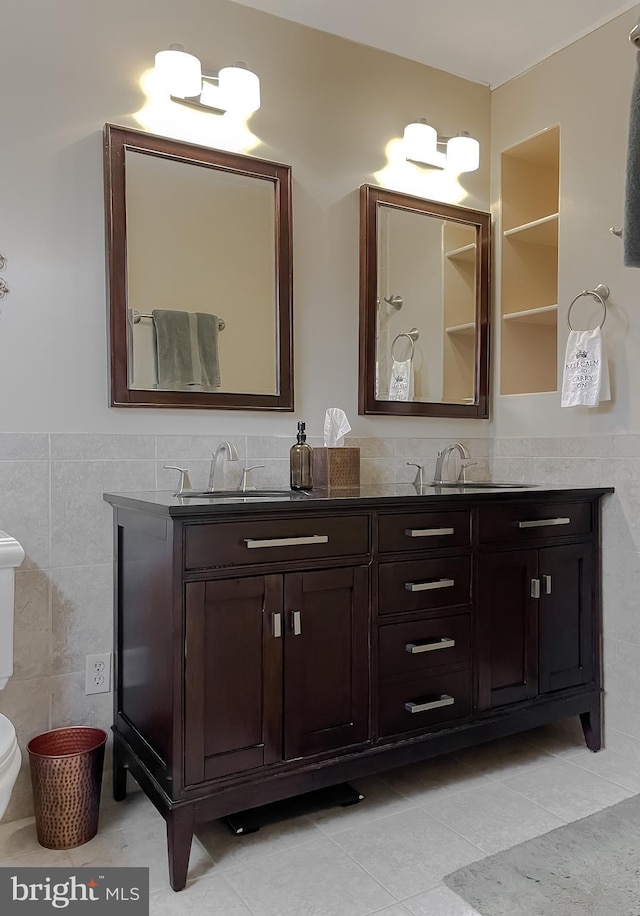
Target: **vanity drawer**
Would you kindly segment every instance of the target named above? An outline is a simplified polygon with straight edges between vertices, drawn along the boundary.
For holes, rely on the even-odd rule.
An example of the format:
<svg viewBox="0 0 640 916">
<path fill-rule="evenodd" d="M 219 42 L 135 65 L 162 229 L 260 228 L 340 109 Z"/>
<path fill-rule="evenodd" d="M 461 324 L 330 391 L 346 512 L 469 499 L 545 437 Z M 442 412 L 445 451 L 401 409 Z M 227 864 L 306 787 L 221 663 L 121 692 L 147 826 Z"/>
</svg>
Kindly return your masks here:
<svg viewBox="0 0 640 916">
<path fill-rule="evenodd" d="M 378 579 L 379 590 L 379 613 L 382 615 L 469 605 L 470 601 L 470 572 L 471 562 L 469 554 L 456 557 L 434 558 L 396 562 L 380 563 Z"/>
<path fill-rule="evenodd" d="M 427 675 L 384 685 L 379 692 L 379 733 L 381 737 L 428 728 L 439 723 L 443 723 L 470 715 L 472 705 L 471 670 L 462 671 Z"/>
<path fill-rule="evenodd" d="M 426 620 L 382 626 L 379 631 L 379 677 L 465 663 L 470 666 L 471 644 L 471 618 L 470 614 L 433 618 Z"/>
<path fill-rule="evenodd" d="M 185 568 L 188 570 L 291 561 L 301 559 L 338 558 L 344 556 L 360 556 L 369 554 L 369 516 L 320 517 L 306 516 L 294 519 L 248 520 L 187 525 L 185 529 Z"/>
<path fill-rule="evenodd" d="M 470 543 L 470 513 L 466 511 L 403 513 L 379 516 L 378 547 L 379 553 L 465 546 Z"/>
<path fill-rule="evenodd" d="M 557 538 L 578 535 L 589 535 L 592 531 L 592 508 L 589 502 L 549 503 L 541 501 L 540 503 L 526 503 L 481 510 L 479 514 L 479 539 L 482 544 L 496 542 L 522 543 L 535 539 Z"/>
</svg>

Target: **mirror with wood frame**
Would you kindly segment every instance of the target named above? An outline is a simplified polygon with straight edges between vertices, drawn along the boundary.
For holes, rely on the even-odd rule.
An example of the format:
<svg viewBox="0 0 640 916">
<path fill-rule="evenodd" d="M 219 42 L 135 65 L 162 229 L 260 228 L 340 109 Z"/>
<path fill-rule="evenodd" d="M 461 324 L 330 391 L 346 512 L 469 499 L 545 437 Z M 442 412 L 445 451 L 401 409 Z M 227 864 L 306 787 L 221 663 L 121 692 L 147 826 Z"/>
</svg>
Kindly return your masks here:
<svg viewBox="0 0 640 916">
<path fill-rule="evenodd" d="M 437 202 L 365 184 L 360 191 L 360 333 L 359 414 L 488 418 L 488 360 L 490 213 Z"/>
<path fill-rule="evenodd" d="M 110 322 L 111 406 L 293 410 L 291 167 L 106 124 L 104 132 L 106 235 Z"/>
</svg>

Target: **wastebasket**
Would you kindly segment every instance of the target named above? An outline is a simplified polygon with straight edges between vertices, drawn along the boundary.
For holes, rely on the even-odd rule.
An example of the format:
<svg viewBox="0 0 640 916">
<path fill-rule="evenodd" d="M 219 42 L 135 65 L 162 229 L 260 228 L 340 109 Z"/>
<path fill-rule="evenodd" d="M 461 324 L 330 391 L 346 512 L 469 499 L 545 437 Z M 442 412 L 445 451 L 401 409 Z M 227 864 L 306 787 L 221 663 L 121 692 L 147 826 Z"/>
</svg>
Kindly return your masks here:
<svg viewBox="0 0 640 916">
<path fill-rule="evenodd" d="M 28 748 L 38 842 L 44 847 L 51 849 L 69 849 L 86 843 L 97 834 L 101 783 L 107 734 L 103 729 L 77 726 L 56 729 L 37 736 L 28 743 Z"/>
</svg>

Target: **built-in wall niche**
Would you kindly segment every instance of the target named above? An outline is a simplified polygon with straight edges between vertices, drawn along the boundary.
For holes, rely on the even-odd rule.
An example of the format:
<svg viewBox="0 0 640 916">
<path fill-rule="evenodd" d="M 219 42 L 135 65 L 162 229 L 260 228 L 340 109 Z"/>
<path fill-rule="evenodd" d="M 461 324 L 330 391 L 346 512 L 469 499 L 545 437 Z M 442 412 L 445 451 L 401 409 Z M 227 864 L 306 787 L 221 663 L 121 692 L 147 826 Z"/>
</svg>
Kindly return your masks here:
<svg viewBox="0 0 640 916">
<path fill-rule="evenodd" d="M 553 127 L 503 152 L 501 158 L 502 256 L 501 289 L 501 395 L 557 391 L 558 240 L 560 127 Z"/>
</svg>

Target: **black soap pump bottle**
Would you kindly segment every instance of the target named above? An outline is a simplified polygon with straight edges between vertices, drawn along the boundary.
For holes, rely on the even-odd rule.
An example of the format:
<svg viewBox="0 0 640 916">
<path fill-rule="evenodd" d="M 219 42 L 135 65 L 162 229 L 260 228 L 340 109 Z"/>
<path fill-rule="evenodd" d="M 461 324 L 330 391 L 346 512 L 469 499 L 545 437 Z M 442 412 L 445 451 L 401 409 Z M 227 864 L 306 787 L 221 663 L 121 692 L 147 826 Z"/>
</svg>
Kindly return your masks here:
<svg viewBox="0 0 640 916">
<path fill-rule="evenodd" d="M 306 442 L 305 422 L 299 420 L 298 425 L 297 442 L 290 450 L 290 484 L 292 489 L 303 490 L 308 490 L 312 488 L 312 449 Z"/>
</svg>

